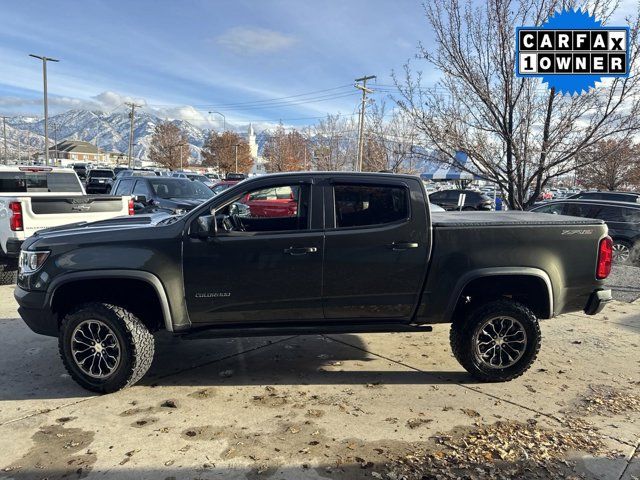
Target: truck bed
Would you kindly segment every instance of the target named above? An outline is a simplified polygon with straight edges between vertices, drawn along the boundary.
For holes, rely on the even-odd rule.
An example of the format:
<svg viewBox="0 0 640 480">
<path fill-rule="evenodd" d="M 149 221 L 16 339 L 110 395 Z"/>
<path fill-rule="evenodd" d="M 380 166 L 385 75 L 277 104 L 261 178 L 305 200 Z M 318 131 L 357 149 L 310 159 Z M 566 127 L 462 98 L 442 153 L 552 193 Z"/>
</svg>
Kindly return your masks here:
<svg viewBox="0 0 640 480">
<path fill-rule="evenodd" d="M 567 225 L 597 225 L 605 223 L 602 220 L 568 216 L 519 211 L 497 212 L 474 212 L 465 211 L 461 212 L 440 212 L 432 213 L 432 225 L 436 227 L 499 226 L 518 226 L 518 227 L 535 225 L 542 226 Z"/>
</svg>

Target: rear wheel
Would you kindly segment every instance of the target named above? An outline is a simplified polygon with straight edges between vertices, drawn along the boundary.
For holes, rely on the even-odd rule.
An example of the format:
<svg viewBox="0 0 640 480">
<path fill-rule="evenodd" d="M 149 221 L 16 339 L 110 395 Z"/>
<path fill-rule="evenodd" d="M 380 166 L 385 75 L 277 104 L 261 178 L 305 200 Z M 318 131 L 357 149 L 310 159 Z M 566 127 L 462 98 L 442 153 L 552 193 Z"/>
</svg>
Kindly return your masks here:
<svg viewBox="0 0 640 480">
<path fill-rule="evenodd" d="M 620 240 L 614 240 L 613 245 L 612 258 L 614 263 L 621 264 L 630 264 L 632 255 L 632 245 L 626 241 Z"/>
<path fill-rule="evenodd" d="M 478 380 L 490 382 L 509 381 L 523 374 L 531 365 L 535 359 L 540 348 L 541 334 L 537 318 L 526 306 L 511 300 L 498 300 L 481 306 L 472 311 L 465 319 L 453 323 L 450 333 L 450 340 L 454 356 L 465 369 Z"/>
<path fill-rule="evenodd" d="M 143 377 L 151 365 L 154 353 L 154 337 L 140 320 L 126 309 L 110 304 L 96 302 L 84 304 L 71 313 L 65 316 L 62 322 L 59 335 L 59 350 L 66 369 L 73 379 L 84 388 L 101 393 L 110 393 L 134 384 Z"/>
</svg>

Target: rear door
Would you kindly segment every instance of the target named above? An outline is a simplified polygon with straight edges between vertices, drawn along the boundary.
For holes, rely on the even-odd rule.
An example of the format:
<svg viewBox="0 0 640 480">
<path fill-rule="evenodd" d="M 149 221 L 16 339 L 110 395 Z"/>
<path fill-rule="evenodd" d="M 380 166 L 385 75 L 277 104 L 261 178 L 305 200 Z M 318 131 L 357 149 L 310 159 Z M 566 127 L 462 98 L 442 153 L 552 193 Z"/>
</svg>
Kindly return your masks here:
<svg viewBox="0 0 640 480">
<path fill-rule="evenodd" d="M 325 318 L 331 320 L 351 320 L 384 319 L 408 320 L 412 315 L 422 289 L 427 267 L 430 237 L 429 220 L 422 188 L 416 180 L 373 177 L 353 181 L 346 177 L 344 181 L 337 177 L 324 187 L 326 216 L 325 253 L 323 279 L 323 305 Z"/>
</svg>

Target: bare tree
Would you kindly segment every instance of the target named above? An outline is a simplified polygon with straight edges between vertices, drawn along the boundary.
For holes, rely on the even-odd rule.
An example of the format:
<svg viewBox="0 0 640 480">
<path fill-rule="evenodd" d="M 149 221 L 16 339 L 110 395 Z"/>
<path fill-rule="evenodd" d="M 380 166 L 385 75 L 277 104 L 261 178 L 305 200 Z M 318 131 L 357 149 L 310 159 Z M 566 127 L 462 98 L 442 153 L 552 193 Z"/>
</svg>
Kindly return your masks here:
<svg viewBox="0 0 640 480">
<path fill-rule="evenodd" d="M 212 131 L 208 135 L 202 148 L 203 166 L 216 167 L 220 173 L 236 172 L 236 149 L 237 151 L 237 160 L 238 172 L 245 173 L 249 173 L 254 163 L 248 142 L 238 134 L 230 131 L 226 131 L 221 134 Z"/>
<path fill-rule="evenodd" d="M 357 142 L 356 126 L 353 119 L 341 117 L 340 115 L 327 115 L 326 119 L 320 120 L 314 129 L 313 165 L 316 170 L 329 171 L 339 171 L 354 167 L 356 158 Z"/>
<path fill-rule="evenodd" d="M 427 21 L 435 36 L 433 46 L 420 45 L 418 56 L 440 71 L 443 77 L 431 88 L 422 87 L 421 75 L 406 64 L 403 79 L 395 77 L 400 94 L 396 104 L 414 119 L 416 126 L 428 142 L 432 144 L 455 166 L 455 150 L 465 151 L 474 167 L 505 191 L 511 208 L 525 208 L 533 203 L 541 191 L 550 181 L 592 161 L 592 157 L 581 154 L 601 141 L 610 138 L 629 138 L 640 130 L 640 104 L 638 66 L 638 12 L 630 19 L 631 73 L 629 78 L 608 79 L 585 94 L 573 96 L 557 94 L 553 88 L 547 89 L 539 79 L 516 77 L 514 25 L 541 25 L 556 9 L 584 7 L 605 23 L 617 6 L 617 0 L 599 0 L 592 3 L 582 3 L 571 0 L 486 0 L 482 3 L 453 0 L 432 0 L 424 6 Z"/>
<path fill-rule="evenodd" d="M 270 173 L 277 172 L 296 171 L 304 169 L 305 160 L 311 157 L 308 141 L 300 132 L 295 129 L 287 132 L 281 122 L 272 134 L 271 132 L 264 148 L 263 156 L 267 159 L 266 170 Z"/>
<path fill-rule="evenodd" d="M 390 112 L 390 118 L 386 120 L 388 116 L 385 102 L 373 103 L 368 109 L 365 136 L 365 152 L 363 158 L 364 169 L 370 171 L 388 170 L 397 173 L 415 173 L 412 161 L 414 159 L 416 146 L 420 143 L 418 130 L 413 119 L 402 110 L 396 109 Z"/>
<path fill-rule="evenodd" d="M 588 188 L 604 189 L 613 191 L 623 188 L 631 188 L 639 186 L 640 178 L 640 154 L 638 150 L 638 145 L 633 144 L 630 140 L 616 140 L 612 139 L 599 142 L 582 155 L 590 157 L 590 161 L 578 171 L 577 175 L 580 183 Z"/>
<path fill-rule="evenodd" d="M 176 169 L 183 165 L 188 165 L 188 161 L 190 157 L 190 148 L 187 136 L 179 127 L 170 122 L 162 122 L 156 125 L 150 144 L 149 155 L 150 160 L 164 167 L 172 169 Z"/>
</svg>

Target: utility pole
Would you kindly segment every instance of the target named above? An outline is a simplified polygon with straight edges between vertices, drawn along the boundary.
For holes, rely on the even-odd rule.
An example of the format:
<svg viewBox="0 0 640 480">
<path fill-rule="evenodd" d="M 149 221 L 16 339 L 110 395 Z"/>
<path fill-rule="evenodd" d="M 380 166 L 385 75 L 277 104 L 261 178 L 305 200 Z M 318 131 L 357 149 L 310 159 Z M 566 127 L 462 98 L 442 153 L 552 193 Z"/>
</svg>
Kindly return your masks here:
<svg viewBox="0 0 640 480">
<path fill-rule="evenodd" d="M 30 149 L 30 130 L 27 130 L 27 164 L 29 165 L 31 164 Z"/>
<path fill-rule="evenodd" d="M 241 145 L 239 144 L 234 144 L 235 152 L 235 173 L 238 173 L 238 147 Z"/>
<path fill-rule="evenodd" d="M 4 148 L 4 152 L 3 157 L 4 163 L 6 166 L 8 162 L 7 151 L 7 146 L 6 125 L 6 121 L 7 117 L 6 116 L 2 116 L 3 122 L 3 128 Z"/>
<path fill-rule="evenodd" d="M 359 125 L 358 150 L 357 159 L 357 171 L 362 171 L 364 140 L 364 125 L 366 101 L 366 97 L 367 93 L 373 93 L 373 90 L 367 88 L 366 85 L 368 80 L 376 79 L 376 75 L 369 75 L 354 80 L 357 82 L 362 82 L 362 86 L 358 83 L 353 86 L 362 91 L 361 110 L 360 108 Z"/>
<path fill-rule="evenodd" d="M 54 122 L 53 124 L 54 132 L 54 147 L 55 151 L 54 156 L 55 154 L 54 165 L 58 160 L 58 151 L 57 132 L 57 123 Z"/>
<path fill-rule="evenodd" d="M 183 170 L 183 144 L 181 144 L 179 145 L 180 149 L 180 169 Z"/>
<path fill-rule="evenodd" d="M 128 153 L 128 167 L 131 168 L 132 164 L 132 157 L 134 134 L 134 117 L 136 108 L 140 108 L 143 106 L 132 102 L 125 102 L 126 106 L 130 107 L 131 110 L 129 114 L 130 120 L 130 133 Z"/>
<path fill-rule="evenodd" d="M 49 157 L 48 134 L 48 108 L 47 85 L 47 62 L 50 61 L 55 62 L 59 62 L 59 60 L 51 58 L 44 56 L 40 56 L 32 54 L 28 56 L 42 60 L 43 72 L 43 79 L 44 115 L 44 123 L 45 145 L 44 149 L 45 151 L 45 165 L 49 165 Z"/>
</svg>

